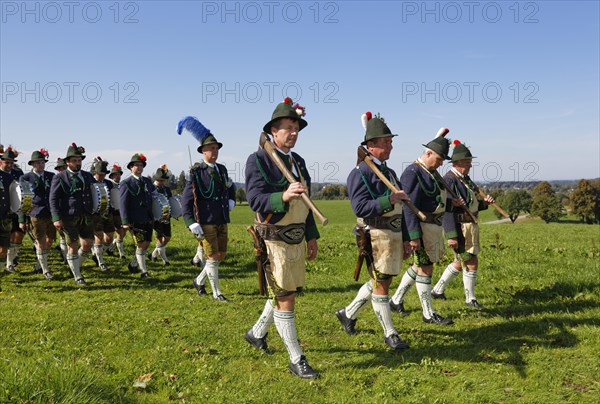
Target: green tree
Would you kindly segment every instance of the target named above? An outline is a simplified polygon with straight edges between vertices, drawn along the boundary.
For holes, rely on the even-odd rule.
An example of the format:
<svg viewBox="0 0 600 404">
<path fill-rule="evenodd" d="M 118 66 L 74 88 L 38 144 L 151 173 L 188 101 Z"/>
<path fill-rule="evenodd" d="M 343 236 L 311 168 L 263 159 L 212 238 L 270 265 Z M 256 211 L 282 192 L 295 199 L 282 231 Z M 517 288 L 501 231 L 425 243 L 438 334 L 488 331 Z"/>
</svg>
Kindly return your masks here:
<svg viewBox="0 0 600 404">
<path fill-rule="evenodd" d="M 496 199 L 498 204 L 509 214 L 509 218 L 513 224 L 521 212 L 529 213 L 531 209 L 532 199 L 530 193 L 523 189 L 521 190 L 510 190 L 502 194 Z M 497 210 L 495 214 L 498 218 L 502 218 L 502 216 Z"/>
<path fill-rule="evenodd" d="M 240 205 L 242 202 L 246 202 L 246 193 L 244 189 L 240 187 L 236 189 L 236 199 Z"/>
<path fill-rule="evenodd" d="M 550 183 L 543 181 L 532 189 L 532 195 L 531 214 L 539 217 L 547 223 L 554 222 L 558 222 L 559 218 L 563 215 L 563 211 L 562 206 L 555 193 Z"/>
<path fill-rule="evenodd" d="M 173 189 L 172 190 L 173 194 L 182 194 L 184 189 L 186 180 L 184 171 L 181 171 L 181 172 L 177 180 L 177 184 L 175 188 Z"/>
<path fill-rule="evenodd" d="M 599 197 L 598 192 L 592 185 L 590 181 L 583 179 L 577 183 L 577 188 L 571 193 L 570 198 L 572 212 L 579 217 L 582 222 L 585 223 L 590 224 L 598 222 L 597 211 L 598 210 L 597 206 Z"/>
</svg>

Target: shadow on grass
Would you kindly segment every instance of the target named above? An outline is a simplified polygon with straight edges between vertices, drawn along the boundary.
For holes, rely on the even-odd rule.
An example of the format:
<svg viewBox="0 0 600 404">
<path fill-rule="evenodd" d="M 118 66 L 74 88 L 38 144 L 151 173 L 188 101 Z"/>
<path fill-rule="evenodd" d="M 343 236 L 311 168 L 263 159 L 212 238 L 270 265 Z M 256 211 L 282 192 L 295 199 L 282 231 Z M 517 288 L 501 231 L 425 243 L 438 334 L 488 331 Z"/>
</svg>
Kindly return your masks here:
<svg viewBox="0 0 600 404">
<path fill-rule="evenodd" d="M 422 325 L 408 330 L 402 328 L 402 318 L 394 315 L 394 322 L 403 339 L 413 346 L 408 350 L 391 354 L 382 343 L 380 349 L 364 349 L 365 360 L 355 360 L 345 366 L 356 368 L 370 368 L 381 365 L 389 367 L 398 367 L 398 355 L 402 356 L 402 362 L 419 364 L 427 358 L 475 363 L 488 363 L 512 366 L 523 379 L 527 376 L 527 362 L 523 357 L 528 351 L 543 348 L 571 348 L 579 345 L 579 340 L 571 329 L 582 326 L 593 327 L 600 327 L 600 318 L 595 317 L 575 318 L 567 318 L 566 315 L 599 307 L 596 300 L 573 300 L 585 293 L 597 297 L 600 283 L 593 282 L 578 284 L 564 283 L 560 282 L 541 289 L 526 288 L 513 293 L 510 305 L 480 312 L 467 311 L 473 316 L 502 318 L 502 323 L 464 329 L 459 329 L 461 319 L 457 320 L 458 324 L 446 327 Z M 332 351 L 346 354 L 353 352 L 359 355 L 363 349 L 351 350 L 338 349 Z M 420 316 L 420 310 L 414 310 L 414 314 Z"/>
</svg>

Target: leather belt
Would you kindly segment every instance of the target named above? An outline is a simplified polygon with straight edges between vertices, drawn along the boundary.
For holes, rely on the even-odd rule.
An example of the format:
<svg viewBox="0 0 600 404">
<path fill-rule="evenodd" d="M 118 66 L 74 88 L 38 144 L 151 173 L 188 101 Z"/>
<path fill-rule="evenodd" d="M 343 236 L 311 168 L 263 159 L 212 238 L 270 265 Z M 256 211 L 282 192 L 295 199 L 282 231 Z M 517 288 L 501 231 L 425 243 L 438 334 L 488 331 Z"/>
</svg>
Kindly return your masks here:
<svg viewBox="0 0 600 404">
<path fill-rule="evenodd" d="M 363 218 L 364 223 L 372 228 L 392 230 L 390 231 L 394 232 L 401 232 L 402 230 L 401 226 L 402 220 L 402 215 L 395 215 L 391 216 L 383 216 L 371 218 Z"/>
<path fill-rule="evenodd" d="M 282 241 L 288 244 L 298 244 L 304 241 L 305 231 L 305 224 L 303 223 L 292 224 L 281 226 L 270 224 L 255 223 L 254 226 L 257 234 L 265 240 L 274 241 Z"/>
</svg>

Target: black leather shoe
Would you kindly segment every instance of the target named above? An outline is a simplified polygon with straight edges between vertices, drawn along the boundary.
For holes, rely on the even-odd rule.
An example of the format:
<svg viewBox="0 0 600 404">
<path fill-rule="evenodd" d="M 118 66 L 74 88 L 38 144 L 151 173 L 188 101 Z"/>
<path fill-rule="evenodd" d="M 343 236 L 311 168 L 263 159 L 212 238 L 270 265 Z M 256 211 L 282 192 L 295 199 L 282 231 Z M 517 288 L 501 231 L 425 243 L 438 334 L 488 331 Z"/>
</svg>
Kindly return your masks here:
<svg viewBox="0 0 600 404">
<path fill-rule="evenodd" d="M 351 319 L 347 317 L 345 308 L 341 308 L 335 312 L 336 315 L 344 330 L 347 334 L 352 335 L 356 334 L 355 325 L 357 320 L 355 319 Z"/>
<path fill-rule="evenodd" d="M 42 274 L 43 272 L 42 267 L 41 269 L 41 265 L 40 267 L 36 266 L 35 268 L 34 266 L 34 271 L 32 271 L 36 274 Z"/>
<path fill-rule="evenodd" d="M 153 255 L 151 255 L 151 260 L 152 262 L 156 262 L 158 258 L 157 256 Z"/>
<path fill-rule="evenodd" d="M 6 271 L 10 273 L 14 273 L 16 272 L 13 265 L 9 265 L 6 267 Z"/>
<path fill-rule="evenodd" d="M 444 292 L 440 293 L 439 294 L 432 291 L 431 293 L 431 297 L 434 299 L 448 300 L 447 299 L 445 295 Z"/>
<path fill-rule="evenodd" d="M 192 283 L 193 285 L 196 289 L 199 296 L 203 296 L 207 295 L 205 285 L 201 285 L 197 283 L 196 279 L 193 279 Z"/>
<path fill-rule="evenodd" d="M 50 272 L 46 272 L 44 275 L 45 279 L 50 280 L 54 278 L 53 274 Z"/>
<path fill-rule="evenodd" d="M 120 256 L 120 259 L 123 261 L 127 261 L 128 260 L 126 256 Z"/>
<path fill-rule="evenodd" d="M 229 298 L 228 300 L 223 294 L 218 295 L 215 299 L 214 297 L 214 300 L 222 302 L 229 302 Z"/>
<path fill-rule="evenodd" d="M 466 306 L 471 307 L 478 310 L 484 310 L 485 308 L 483 305 L 479 304 L 477 300 L 475 299 L 474 299 L 467 303 L 466 302 Z"/>
<path fill-rule="evenodd" d="M 401 314 L 403 316 L 407 316 L 409 313 L 406 311 L 402 302 L 397 304 L 395 304 L 390 298 L 389 302 L 390 310 L 393 312 L 397 312 Z"/>
<path fill-rule="evenodd" d="M 309 364 L 306 359 L 305 355 L 302 355 L 299 362 L 295 364 L 291 363 L 289 365 L 289 369 L 292 373 L 301 378 L 306 379 L 311 379 L 320 377 L 319 373 L 314 370 Z"/>
<path fill-rule="evenodd" d="M 134 266 L 129 263 L 128 266 L 129 271 L 134 274 L 140 272 L 139 266 Z"/>
<path fill-rule="evenodd" d="M 428 319 L 423 316 L 423 322 L 430 324 L 447 325 L 449 325 L 453 324 L 453 323 L 452 319 L 443 317 L 441 316 L 437 313 L 433 313 L 432 317 Z"/>
<path fill-rule="evenodd" d="M 103 264 L 99 264 L 99 267 L 102 272 L 108 272 L 109 270 L 107 266 L 105 265 L 107 264 L 101 263 Z"/>
<path fill-rule="evenodd" d="M 168 261 L 163 261 L 165 266 L 170 266 L 171 265 L 170 261 L 166 260 Z"/>
<path fill-rule="evenodd" d="M 263 336 L 262 338 L 256 338 L 253 333 L 252 328 L 245 333 L 245 338 L 247 342 L 256 348 L 262 350 L 267 354 L 269 355 L 273 354 L 272 350 L 269 349 L 266 341 L 268 333 Z"/>
<path fill-rule="evenodd" d="M 105 252 L 108 256 L 114 256 L 114 249 L 109 247 L 109 248 L 106 249 Z"/>
<path fill-rule="evenodd" d="M 198 263 L 194 262 L 193 258 L 190 260 L 190 264 L 199 268 L 201 268 L 201 261 L 197 262 Z"/>
<path fill-rule="evenodd" d="M 84 278 L 82 277 L 77 279 L 76 278 L 75 283 L 78 285 L 86 285 L 86 282 Z"/>
<path fill-rule="evenodd" d="M 145 279 L 150 277 L 150 274 L 147 272 L 142 272 L 140 276 L 142 278 L 140 279 Z"/>
<path fill-rule="evenodd" d="M 393 334 L 388 337 L 384 337 L 384 341 L 391 349 L 395 350 L 408 349 L 409 345 L 401 340 L 400 336 L 397 334 Z"/>
</svg>

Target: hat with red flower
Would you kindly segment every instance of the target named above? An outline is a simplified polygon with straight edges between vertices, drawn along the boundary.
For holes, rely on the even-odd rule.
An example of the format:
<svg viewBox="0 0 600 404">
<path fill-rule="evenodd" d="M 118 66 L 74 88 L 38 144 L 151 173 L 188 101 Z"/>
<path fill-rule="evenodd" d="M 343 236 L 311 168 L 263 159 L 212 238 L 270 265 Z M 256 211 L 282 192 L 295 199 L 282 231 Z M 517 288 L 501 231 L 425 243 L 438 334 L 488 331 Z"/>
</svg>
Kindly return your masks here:
<svg viewBox="0 0 600 404">
<path fill-rule="evenodd" d="M 5 149 L 1 144 L 0 146 L 0 159 L 4 161 L 15 162 L 19 154 L 19 152 L 11 146 L 9 146 Z"/>
<path fill-rule="evenodd" d="M 273 112 L 271 120 L 264 125 L 263 131 L 271 135 L 271 128 L 276 121 L 283 118 L 287 118 L 298 121 L 299 125 L 299 131 L 305 128 L 308 123 L 302 118 L 306 115 L 305 108 L 298 104 L 293 102 L 291 98 L 286 97 L 283 102 L 278 104 Z"/>
<path fill-rule="evenodd" d="M 123 175 L 123 172 L 121 167 L 117 164 L 113 164 L 113 165 L 110 171 L 109 178 L 113 178 L 111 177 L 116 174 Z"/>
<path fill-rule="evenodd" d="M 64 160 L 67 161 L 72 157 L 80 157 L 82 160 L 85 159 L 85 155 L 82 153 L 85 153 L 85 148 L 81 146 L 77 146 L 74 142 L 68 147 L 66 158 L 65 156 Z"/>
<path fill-rule="evenodd" d="M 30 161 L 28 163 L 29 165 L 33 165 L 33 162 L 40 161 L 42 161 L 47 162 L 48 160 L 49 154 L 47 150 L 43 148 L 40 149 L 33 152 L 32 153 Z"/>
<path fill-rule="evenodd" d="M 137 153 L 133 155 L 130 161 L 127 165 L 127 168 L 130 169 L 133 164 L 142 162 L 144 168 L 147 164 L 146 160 L 147 160 L 146 156 L 144 154 L 140 153 Z"/>
<path fill-rule="evenodd" d="M 454 140 L 451 145 L 452 151 L 451 161 L 456 162 L 462 160 L 477 158 L 472 155 L 469 148 L 458 140 Z"/>
<path fill-rule="evenodd" d="M 157 169 L 155 173 L 152 177 L 153 180 L 169 180 L 171 177 L 171 171 L 168 169 L 166 164 L 163 164 Z"/>
<path fill-rule="evenodd" d="M 374 139 L 384 137 L 393 137 L 399 135 L 393 134 L 385 122 L 384 118 L 378 113 L 374 118 L 371 112 L 367 112 L 361 116 L 361 120 L 363 127 L 365 130 L 365 134 L 364 141 L 360 144 L 367 145 L 367 142 Z"/>
</svg>

